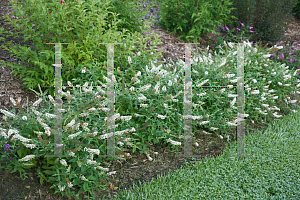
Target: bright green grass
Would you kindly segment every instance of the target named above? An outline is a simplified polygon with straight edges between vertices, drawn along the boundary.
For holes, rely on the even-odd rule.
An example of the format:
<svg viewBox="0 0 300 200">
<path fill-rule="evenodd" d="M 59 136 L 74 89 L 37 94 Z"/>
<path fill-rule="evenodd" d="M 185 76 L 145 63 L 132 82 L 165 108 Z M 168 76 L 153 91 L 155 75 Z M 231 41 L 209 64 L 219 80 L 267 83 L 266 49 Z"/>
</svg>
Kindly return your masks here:
<svg viewBox="0 0 300 200">
<path fill-rule="evenodd" d="M 191 163 L 180 169 L 162 178 L 161 176 L 149 183 L 144 183 L 140 189 L 134 184 L 132 191 L 123 191 L 118 194 L 115 199 L 125 199 L 140 200 L 145 199 L 149 200 L 156 199 L 172 199 L 176 200 L 183 199 L 289 199 L 300 199 L 300 107 L 298 107 L 298 113 L 294 113 L 283 117 L 279 122 L 271 123 L 265 131 L 256 132 L 245 137 L 245 153 L 248 155 L 255 155 L 255 157 L 233 158 L 229 158 L 229 155 L 236 155 L 235 144 L 233 144 L 224 150 L 222 155 L 215 158 L 206 158 L 202 162 Z"/>
</svg>

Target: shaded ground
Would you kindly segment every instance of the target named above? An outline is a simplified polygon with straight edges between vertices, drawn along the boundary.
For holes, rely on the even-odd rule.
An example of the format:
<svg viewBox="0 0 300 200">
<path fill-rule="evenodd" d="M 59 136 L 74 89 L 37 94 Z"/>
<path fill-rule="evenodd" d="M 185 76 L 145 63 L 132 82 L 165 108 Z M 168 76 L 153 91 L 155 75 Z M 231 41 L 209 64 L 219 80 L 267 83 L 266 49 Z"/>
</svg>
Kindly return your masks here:
<svg viewBox="0 0 300 200">
<path fill-rule="evenodd" d="M 116 171 L 116 175 L 112 175 L 109 181 L 114 183 L 115 190 L 104 191 L 100 194 L 94 193 L 101 199 L 112 199 L 113 194 L 117 194 L 119 190 L 124 189 L 130 190 L 134 183 L 147 182 L 159 175 L 164 175 L 175 170 L 180 168 L 184 162 L 190 161 L 190 159 L 174 157 L 176 155 L 183 154 L 183 150 L 176 153 L 169 148 L 164 147 L 161 143 L 152 147 L 152 151 L 159 153 L 151 163 L 145 155 L 139 155 L 136 151 L 129 160 L 119 162 L 113 161 L 107 161 L 110 165 L 110 171 Z M 33 168 L 24 170 L 28 173 L 27 178 L 21 180 L 19 173 L 5 174 L 4 170 L 0 168 L 0 200 L 19 199 L 68 199 L 60 194 L 54 194 L 54 189 L 50 189 L 51 184 L 44 182 L 42 187 L 36 174 L 36 169 Z M 6 108 L 11 111 L 12 105 L 8 98 L 11 96 L 15 99 L 21 98 L 21 104 L 25 104 L 28 96 L 30 104 L 36 100 L 35 93 L 21 89 L 22 85 L 22 81 L 11 75 L 11 70 L 6 66 L 0 68 L 1 79 L 0 80 L 0 109 Z M 202 158 L 207 157 L 213 157 L 222 153 L 222 149 L 228 144 L 226 139 L 220 139 L 216 134 L 209 135 L 203 134 L 199 126 L 199 131 L 196 131 L 195 138 L 200 146 L 197 147 L 193 146 L 193 155 L 202 155 Z M 0 0 L 0 24 L 7 30 L 11 30 L 12 27 L 5 22 L 3 16 L 13 11 L 9 6 L 8 0 Z M 266 128 L 269 121 L 247 125 L 247 127 L 253 130 L 261 130 Z M 10 53 L 0 48 L 0 60 L 7 62 L 11 62 L 15 57 L 9 58 Z M 19 44 L 33 46 L 29 41 L 21 43 L 21 38 L 6 37 L 7 41 L 12 40 L 14 44 Z M 231 131 L 231 135 L 235 135 L 235 128 Z M 291 99 L 300 99 L 299 96 L 295 97 L 291 97 Z M 0 114 L 0 122 L 1 122 L 3 114 Z M 283 109 L 283 113 L 280 110 L 279 114 L 285 114 Z M 79 198 L 83 200 L 83 193 Z M 278 102 L 280 107 L 283 102 Z"/>
</svg>

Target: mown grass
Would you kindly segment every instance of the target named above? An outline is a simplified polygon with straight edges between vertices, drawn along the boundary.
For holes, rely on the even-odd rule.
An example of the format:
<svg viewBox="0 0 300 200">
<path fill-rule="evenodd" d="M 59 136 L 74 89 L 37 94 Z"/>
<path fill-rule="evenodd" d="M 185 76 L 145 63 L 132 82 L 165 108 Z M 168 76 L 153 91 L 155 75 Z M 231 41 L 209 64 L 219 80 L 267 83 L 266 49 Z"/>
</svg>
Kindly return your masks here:
<svg viewBox="0 0 300 200">
<path fill-rule="evenodd" d="M 268 128 L 264 131 L 258 131 L 245 137 L 245 153 L 248 155 L 254 155 L 254 157 L 228 157 L 236 154 L 236 148 L 234 143 L 224 149 L 223 154 L 215 158 L 207 158 L 194 164 L 188 163 L 183 167 L 175 172 L 146 183 L 141 187 L 134 185 L 132 190 L 121 192 L 115 196 L 118 199 L 182 199 L 300 199 L 300 169 L 299 165 L 300 151 L 300 106 L 298 112 L 287 116 L 278 122 L 270 124 Z"/>
</svg>

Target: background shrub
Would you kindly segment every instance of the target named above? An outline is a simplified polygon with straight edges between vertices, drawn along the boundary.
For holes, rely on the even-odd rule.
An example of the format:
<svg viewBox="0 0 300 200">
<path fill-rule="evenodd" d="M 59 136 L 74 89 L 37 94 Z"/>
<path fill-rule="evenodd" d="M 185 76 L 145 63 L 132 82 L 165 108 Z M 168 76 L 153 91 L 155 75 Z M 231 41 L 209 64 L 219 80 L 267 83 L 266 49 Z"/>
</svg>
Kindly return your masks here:
<svg viewBox="0 0 300 200">
<path fill-rule="evenodd" d="M 246 1 L 234 0 L 232 1 L 232 5 L 237 11 L 232 13 L 238 20 L 231 24 L 229 28 L 237 27 L 239 25 L 239 21 L 244 23 L 247 26 L 253 26 L 254 28 L 253 30 L 257 32 L 258 34 L 252 38 L 254 42 L 258 42 L 260 39 L 264 44 L 268 43 L 273 46 L 277 42 L 281 40 L 284 35 L 284 22 L 287 22 L 291 20 L 291 13 L 292 9 L 296 4 L 297 0 L 289 0 L 285 1 L 277 0 L 250 0 Z"/>
<path fill-rule="evenodd" d="M 215 26 L 230 20 L 234 16 L 229 16 L 229 13 L 235 8 L 228 9 L 228 6 L 231 5 L 230 0 L 216 1 L 209 1 L 201 0 L 197 1 L 191 0 L 182 1 L 174 0 L 168 0 L 163 2 L 160 11 L 161 21 L 157 24 L 167 30 L 180 34 L 180 36 L 178 39 L 189 42 L 189 38 L 193 40 L 194 43 L 197 43 L 196 39 L 201 35 L 212 31 L 217 27 Z"/>
<path fill-rule="evenodd" d="M 26 58 L 33 67 L 29 69 L 25 66 L 15 63 L 5 63 L 15 70 L 14 75 L 18 75 L 24 82 L 25 89 L 36 89 L 39 84 L 45 92 L 46 91 L 53 96 L 55 88 L 44 88 L 54 85 L 54 45 L 48 45 L 45 43 L 71 43 L 61 45 L 62 59 L 62 72 L 63 80 L 62 85 L 68 85 L 67 81 L 81 76 L 78 70 L 85 66 L 89 68 L 91 62 L 98 63 L 95 73 L 106 75 L 107 73 L 103 66 L 106 66 L 107 58 L 107 45 L 98 43 L 126 43 L 124 44 L 114 44 L 114 60 L 116 68 L 125 67 L 129 67 L 127 61 L 128 55 L 134 57 L 132 52 L 135 48 L 134 44 L 139 44 L 142 50 L 146 48 L 141 46 L 145 42 L 140 42 L 145 38 L 141 33 L 129 34 L 125 28 L 132 29 L 136 23 L 131 24 L 123 23 L 121 27 L 116 26 L 120 22 L 115 11 L 121 6 L 115 8 L 112 4 L 117 5 L 116 0 L 112 1 L 102 1 L 96 0 L 80 1 L 71 0 L 58 2 L 53 0 L 42 1 L 26 0 L 14 6 L 11 0 L 11 5 L 17 12 L 13 14 L 19 19 L 13 21 L 6 15 L 7 21 L 15 27 L 15 30 L 23 30 L 17 33 L 24 33 L 24 41 L 31 39 L 36 46 L 35 50 L 19 45 L 11 45 L 11 42 L 5 43 L 3 47 L 17 57 L 21 57 L 22 63 Z M 139 16 L 143 13 L 138 13 L 128 12 L 128 8 L 136 9 L 131 2 L 122 1 L 124 10 L 119 10 L 123 17 L 133 15 Z M 158 57 L 163 57 L 158 53 L 140 52 L 147 60 L 153 60 Z M 0 33 L 9 33 L 13 36 L 13 32 L 4 31 L 0 29 Z M 36 28 L 32 30 L 32 24 L 36 24 Z M 21 7 L 24 9 L 21 13 Z"/>
</svg>

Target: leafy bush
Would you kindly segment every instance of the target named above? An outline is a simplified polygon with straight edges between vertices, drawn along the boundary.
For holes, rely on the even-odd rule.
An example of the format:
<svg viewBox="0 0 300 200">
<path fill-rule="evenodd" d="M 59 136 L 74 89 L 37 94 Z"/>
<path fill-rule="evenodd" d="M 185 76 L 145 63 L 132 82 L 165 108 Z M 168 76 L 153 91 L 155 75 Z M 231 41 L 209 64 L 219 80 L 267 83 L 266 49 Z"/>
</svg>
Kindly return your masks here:
<svg viewBox="0 0 300 200">
<path fill-rule="evenodd" d="M 284 34 L 284 22 L 289 22 L 291 18 L 291 11 L 297 0 L 289 0 L 288 2 L 279 0 L 270 0 L 248 1 L 244 1 L 234 0 L 232 7 L 236 8 L 236 12 L 232 13 L 238 20 L 231 24 L 229 28 L 237 27 L 239 25 L 239 21 L 244 23 L 247 26 L 252 26 L 258 35 L 253 36 L 252 40 L 255 42 L 261 41 L 266 44 L 267 42 L 272 45 L 276 45 L 276 42 L 280 41 Z"/>
<path fill-rule="evenodd" d="M 106 66 L 107 56 L 106 44 L 98 44 L 112 42 L 125 44 L 114 45 L 116 68 L 129 67 L 125 64 L 127 57 L 122 54 L 126 53 L 133 57 L 132 51 L 137 47 L 133 46 L 139 44 L 143 51 L 142 54 L 146 60 L 152 60 L 163 55 L 159 54 L 151 54 L 145 51 L 145 47 L 141 41 L 148 38 L 139 33 L 129 34 L 124 28 L 132 29 L 138 23 L 132 24 L 122 23 L 121 31 L 116 31 L 118 22 L 114 11 L 120 7 L 114 7 L 110 4 L 116 5 L 116 0 L 112 1 L 93 0 L 83 1 L 78 1 L 72 0 L 67 2 L 61 1 L 60 3 L 54 0 L 40 1 L 28 0 L 16 5 L 11 2 L 13 8 L 17 11 L 14 15 L 19 19 L 12 21 L 7 14 L 6 18 L 12 25 L 24 35 L 24 41 L 31 39 L 36 46 L 34 50 L 25 46 L 13 45 L 9 41 L 1 46 L 17 57 L 21 57 L 22 62 L 27 58 L 29 63 L 33 65 L 30 69 L 18 63 L 5 63 L 15 70 L 14 75 L 18 74 L 19 78 L 24 80 L 25 89 L 31 88 L 36 89 L 38 85 L 45 87 L 54 86 L 54 76 L 53 78 L 54 69 L 53 64 L 54 50 L 53 46 L 45 43 L 71 43 L 69 44 L 62 44 L 62 75 L 64 78 L 62 84 L 67 86 L 67 81 L 80 76 L 77 69 L 81 69 L 84 66 L 90 67 L 91 61 L 99 63 L 99 68 L 93 69 L 97 74 L 106 73 L 102 66 Z M 136 8 L 132 2 L 121 1 L 125 10 L 130 7 Z M 122 17 L 129 15 L 133 15 L 133 12 L 128 13 L 121 9 Z M 54 87 L 46 89 L 52 96 L 54 93 Z M 9 33 L 12 35 L 14 33 L 5 31 L 1 28 L 0 33 Z M 159 40 L 156 37 L 153 46 Z M 32 24 L 37 25 L 33 31 Z M 134 14 L 138 17 L 143 13 Z"/>
<path fill-rule="evenodd" d="M 161 21 L 157 24 L 168 30 L 172 31 L 172 33 L 176 32 L 180 34 L 180 36 L 178 39 L 188 42 L 190 37 L 196 44 L 197 42 L 196 40 L 200 34 L 201 35 L 210 32 L 215 29 L 216 25 L 222 24 L 224 22 L 229 20 L 232 16 L 228 17 L 227 14 L 234 8 L 228 9 L 228 7 L 231 3 L 230 0 L 216 1 L 209 1 L 201 0 L 196 2 L 193 0 L 184 1 L 172 0 L 168 0 L 162 2 L 160 9 Z M 213 23 L 210 22 L 213 21 Z"/>
<path fill-rule="evenodd" d="M 296 18 L 300 19 L 300 1 L 298 0 L 297 4 L 294 6 L 292 11 L 295 17 L 298 17 Z"/>
<path fill-rule="evenodd" d="M 97 157 L 97 155 L 105 155 L 106 122 L 107 102 L 106 92 L 99 87 L 93 92 L 93 87 L 89 87 L 90 76 L 84 76 L 81 81 L 87 81 L 83 88 L 70 90 L 63 86 L 63 95 L 69 100 L 63 104 L 63 128 L 62 135 L 64 147 L 61 154 L 71 156 L 64 158 L 44 158 L 45 155 L 53 155 L 54 145 L 53 129 L 55 118 L 53 106 L 55 102 L 52 96 L 39 94 L 40 98 L 26 112 L 11 98 L 12 103 L 20 108 L 21 112 L 17 115 L 11 112 L 0 110 L 5 116 L 6 121 L 2 126 L 0 143 L 4 149 L 8 143 L 13 150 L 19 150 L 18 154 L 1 152 L 1 157 L 13 159 L 9 162 L 4 163 L 5 168 L 14 168 L 13 172 L 17 170 L 24 176 L 23 169 L 35 166 L 41 166 L 37 169 L 41 182 L 45 180 L 54 184 L 51 188 L 68 196 L 81 193 L 88 192 L 94 198 L 93 190 L 105 189 L 108 183 L 103 180 L 111 173 L 106 173 L 109 169 L 99 165 L 105 165 L 105 158 Z M 145 153 L 150 161 L 149 146 L 155 144 L 160 141 L 176 150 L 183 148 L 180 143 L 184 141 L 183 117 L 184 63 L 181 61 L 176 64 L 173 71 L 167 72 L 168 66 L 155 66 L 152 62 L 151 69 L 137 62 L 138 58 L 127 59 L 132 70 L 138 72 L 130 79 L 130 83 L 124 83 L 123 79 L 126 75 L 126 71 L 117 70 L 122 76 L 113 78 L 115 85 L 116 98 L 115 105 L 116 111 L 115 118 L 117 122 L 114 133 L 116 140 L 116 155 L 123 155 L 129 151 L 134 152 Z M 194 95 L 192 104 L 193 108 L 193 133 L 196 125 L 214 132 L 224 138 L 224 130 L 235 129 L 236 123 L 236 88 L 203 88 L 204 85 L 233 85 L 238 81 L 234 77 L 237 72 L 235 63 L 237 63 L 236 46 L 230 43 L 224 43 L 226 49 L 213 57 L 210 53 L 205 55 L 195 55 L 192 64 L 193 79 L 196 86 L 192 89 Z M 299 90 L 295 77 L 296 72 L 288 70 L 288 66 L 278 64 L 269 60 L 269 50 L 261 52 L 244 41 L 245 55 L 245 99 L 247 103 L 245 107 L 245 122 L 256 121 L 262 118 L 280 118 L 280 108 L 276 108 L 276 101 L 283 101 L 290 92 Z M 46 106 L 38 109 L 37 105 L 42 101 L 46 101 Z M 90 75 L 90 66 L 81 71 Z M 296 103 L 293 99 L 286 103 Z M 146 129 L 138 129 L 147 124 Z M 104 75 L 101 79 L 108 80 Z M 265 92 L 266 87 L 269 92 Z M 102 82 L 98 82 L 105 86 Z"/>
</svg>

